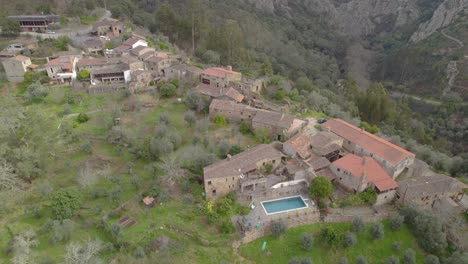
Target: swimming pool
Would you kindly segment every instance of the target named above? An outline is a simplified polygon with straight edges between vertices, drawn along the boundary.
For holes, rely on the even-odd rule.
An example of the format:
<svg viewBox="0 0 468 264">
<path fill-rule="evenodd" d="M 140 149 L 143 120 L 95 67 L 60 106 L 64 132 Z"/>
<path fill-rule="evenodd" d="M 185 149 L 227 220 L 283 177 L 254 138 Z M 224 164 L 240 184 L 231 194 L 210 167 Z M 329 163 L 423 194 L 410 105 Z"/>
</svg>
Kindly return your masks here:
<svg viewBox="0 0 468 264">
<path fill-rule="evenodd" d="M 308 208 L 307 204 L 302 197 L 303 196 L 295 196 L 293 197 L 283 198 L 279 199 L 261 202 L 266 214 L 268 215 L 285 212 L 291 211 L 299 209 Z"/>
</svg>

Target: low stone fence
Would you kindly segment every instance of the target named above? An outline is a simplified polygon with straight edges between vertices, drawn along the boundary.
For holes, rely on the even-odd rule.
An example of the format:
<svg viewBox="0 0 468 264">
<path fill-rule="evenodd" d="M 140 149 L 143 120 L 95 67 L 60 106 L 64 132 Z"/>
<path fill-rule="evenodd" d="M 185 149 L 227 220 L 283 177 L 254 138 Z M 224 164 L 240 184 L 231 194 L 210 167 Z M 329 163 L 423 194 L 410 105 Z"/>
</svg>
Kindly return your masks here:
<svg viewBox="0 0 468 264">
<path fill-rule="evenodd" d="M 366 222 L 375 222 L 384 220 L 389 218 L 397 214 L 396 210 L 387 209 L 385 210 L 381 210 L 377 213 L 370 212 L 366 213 L 360 212 L 359 209 L 356 209 L 356 213 L 354 214 L 348 212 L 344 212 L 340 209 L 330 209 L 329 213 L 321 218 L 323 222 L 351 222 L 356 217 L 360 218 Z M 353 210 L 351 207 L 349 211 Z"/>
<path fill-rule="evenodd" d="M 124 83 L 117 83 L 113 84 L 102 84 L 92 85 L 88 87 L 87 92 L 90 94 L 96 94 L 113 93 L 120 92 L 128 90 L 128 85 Z"/>
<path fill-rule="evenodd" d="M 307 210 L 301 212 L 297 211 L 286 215 L 282 214 L 277 216 L 272 216 L 269 220 L 263 221 L 262 225 L 261 225 L 260 229 L 252 228 L 252 230 L 244 232 L 244 233 L 241 239 L 241 243 L 247 243 L 264 236 L 271 235 L 271 222 L 275 220 L 283 220 L 288 228 L 310 224 L 317 223 L 319 222 L 320 218 L 319 212 L 317 210 L 311 211 Z"/>
</svg>

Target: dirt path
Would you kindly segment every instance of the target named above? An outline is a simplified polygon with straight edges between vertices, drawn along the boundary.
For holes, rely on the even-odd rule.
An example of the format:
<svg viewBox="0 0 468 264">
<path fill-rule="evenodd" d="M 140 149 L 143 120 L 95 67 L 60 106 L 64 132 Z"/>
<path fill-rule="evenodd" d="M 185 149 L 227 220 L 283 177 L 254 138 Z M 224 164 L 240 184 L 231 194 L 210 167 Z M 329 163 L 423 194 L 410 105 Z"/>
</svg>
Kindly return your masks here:
<svg viewBox="0 0 468 264">
<path fill-rule="evenodd" d="M 443 29 L 440 31 L 442 35 L 448 39 L 453 41 L 457 43 L 460 47 L 458 48 L 460 48 L 464 47 L 464 43 L 460 40 L 447 34 L 446 32 L 445 34 L 445 29 Z"/>
<path fill-rule="evenodd" d="M 239 240 L 237 240 L 232 243 L 232 248 L 234 253 L 238 258 L 240 261 L 240 263 L 255 263 L 245 258 L 239 253 L 239 249 L 241 245 L 241 241 Z"/>
</svg>

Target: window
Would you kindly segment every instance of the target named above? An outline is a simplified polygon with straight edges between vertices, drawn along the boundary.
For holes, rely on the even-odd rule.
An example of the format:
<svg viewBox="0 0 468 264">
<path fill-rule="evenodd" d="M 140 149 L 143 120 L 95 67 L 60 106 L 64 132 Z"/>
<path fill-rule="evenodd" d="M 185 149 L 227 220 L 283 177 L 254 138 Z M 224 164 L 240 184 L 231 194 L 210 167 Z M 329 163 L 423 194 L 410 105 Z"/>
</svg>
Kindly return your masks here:
<svg viewBox="0 0 468 264">
<path fill-rule="evenodd" d="M 372 154 L 371 152 L 370 157 L 373 157 L 373 153 Z"/>
<path fill-rule="evenodd" d="M 212 195 L 215 196 L 216 196 L 216 190 L 212 190 Z"/>
<path fill-rule="evenodd" d="M 272 163 L 275 164 L 276 162 L 276 160 L 273 160 Z"/>
<path fill-rule="evenodd" d="M 337 171 L 340 172 L 342 170 L 339 168 L 337 168 Z"/>
<path fill-rule="evenodd" d="M 212 181 L 208 181 L 208 185 L 212 185 Z"/>
<path fill-rule="evenodd" d="M 351 144 L 351 141 L 348 141 L 348 144 Z"/>
</svg>

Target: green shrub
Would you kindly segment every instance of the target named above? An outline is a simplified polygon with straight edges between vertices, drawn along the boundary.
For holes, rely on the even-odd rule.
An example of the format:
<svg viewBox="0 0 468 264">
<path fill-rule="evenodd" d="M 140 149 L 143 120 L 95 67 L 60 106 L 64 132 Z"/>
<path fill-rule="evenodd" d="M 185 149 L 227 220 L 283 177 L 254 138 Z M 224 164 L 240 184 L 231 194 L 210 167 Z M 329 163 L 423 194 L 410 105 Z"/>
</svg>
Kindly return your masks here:
<svg viewBox="0 0 468 264">
<path fill-rule="evenodd" d="M 286 94 L 285 93 L 283 89 L 279 89 L 276 93 L 275 95 L 275 99 L 279 100 L 283 100 L 284 99 Z"/>
<path fill-rule="evenodd" d="M 310 188 L 310 193 L 312 197 L 317 198 L 326 198 L 330 196 L 333 190 L 333 187 L 331 181 L 327 178 L 323 176 L 317 176 L 317 177 L 313 179 Z"/>
<path fill-rule="evenodd" d="M 90 118 L 89 117 L 86 113 L 81 113 L 77 116 L 76 121 L 79 123 L 83 123 L 87 122 Z"/>
<path fill-rule="evenodd" d="M 90 73 L 89 71 L 85 69 L 81 69 L 77 74 L 77 79 L 82 80 L 89 79 L 90 77 Z"/>
<path fill-rule="evenodd" d="M 339 244 L 341 239 L 339 234 L 338 231 L 331 227 L 324 227 L 320 232 L 320 240 L 325 243 L 329 245 L 337 245 Z"/>
<path fill-rule="evenodd" d="M 213 123 L 218 126 L 221 127 L 226 125 L 227 123 L 224 117 L 219 115 L 218 115 L 213 119 Z"/>
<path fill-rule="evenodd" d="M 278 237 L 286 233 L 287 231 L 287 227 L 283 220 L 274 220 L 271 222 L 271 226 L 270 226 L 273 236 Z"/>
<path fill-rule="evenodd" d="M 362 128 L 368 132 L 374 134 L 380 131 L 380 127 L 379 129 L 376 125 L 371 126 L 369 123 L 363 121 L 361 122 L 360 123 L 359 127 Z"/>
<path fill-rule="evenodd" d="M 300 239 L 302 249 L 306 250 L 310 250 L 312 248 L 313 242 L 313 238 L 312 234 L 306 233 L 302 233 Z"/>
<path fill-rule="evenodd" d="M 230 234 L 235 232 L 235 228 L 229 219 L 227 219 L 222 222 L 220 226 L 220 231 L 225 234 Z"/>
<path fill-rule="evenodd" d="M 390 226 L 392 230 L 399 230 L 404 222 L 404 216 L 398 215 L 396 215 L 390 219 Z"/>
<path fill-rule="evenodd" d="M 252 132 L 248 123 L 246 122 L 241 122 L 240 127 L 239 125 L 239 130 L 242 134 L 246 135 L 248 134 L 252 134 Z"/>
<path fill-rule="evenodd" d="M 160 92 L 162 97 L 168 98 L 174 96 L 176 93 L 176 86 L 174 84 L 170 83 L 165 83 L 167 84 L 163 84 L 160 88 Z"/>
<path fill-rule="evenodd" d="M 348 248 L 349 247 L 353 245 L 357 242 L 357 236 L 353 233 L 348 231 L 345 235 L 344 242 L 345 240 L 345 244 Z"/>
<path fill-rule="evenodd" d="M 74 188 L 67 189 L 62 189 L 55 192 L 51 197 L 51 205 L 52 213 L 55 219 L 60 220 L 68 219 L 72 217 L 76 210 L 80 208 L 83 200 L 82 197 L 81 192 Z"/>
<path fill-rule="evenodd" d="M 359 233 L 364 231 L 365 229 L 365 224 L 363 220 L 359 217 L 355 217 L 352 221 L 351 231 L 355 233 Z"/>
<path fill-rule="evenodd" d="M 369 232 L 372 238 L 377 240 L 378 239 L 382 239 L 384 235 L 384 231 L 383 226 L 382 224 L 377 222 L 372 224 L 369 230 Z"/>
</svg>

